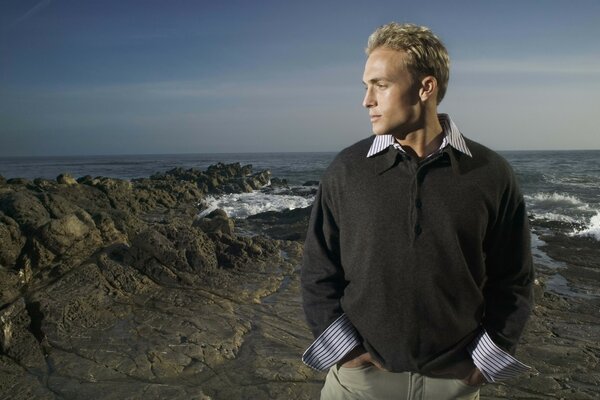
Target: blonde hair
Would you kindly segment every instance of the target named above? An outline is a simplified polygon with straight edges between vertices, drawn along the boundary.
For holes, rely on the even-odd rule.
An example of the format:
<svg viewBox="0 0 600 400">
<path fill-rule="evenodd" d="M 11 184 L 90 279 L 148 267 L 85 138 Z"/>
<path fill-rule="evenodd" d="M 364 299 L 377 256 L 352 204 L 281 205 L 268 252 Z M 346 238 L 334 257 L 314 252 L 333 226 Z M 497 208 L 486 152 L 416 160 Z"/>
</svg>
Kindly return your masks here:
<svg viewBox="0 0 600 400">
<path fill-rule="evenodd" d="M 436 78 L 438 84 L 437 105 L 441 102 L 446 92 L 449 78 L 449 58 L 447 50 L 441 41 L 429 28 L 408 23 L 402 24 L 393 22 L 380 27 L 370 35 L 366 51 L 367 56 L 378 47 L 385 47 L 407 53 L 406 66 L 415 80 L 427 76 L 432 76 Z"/>
</svg>

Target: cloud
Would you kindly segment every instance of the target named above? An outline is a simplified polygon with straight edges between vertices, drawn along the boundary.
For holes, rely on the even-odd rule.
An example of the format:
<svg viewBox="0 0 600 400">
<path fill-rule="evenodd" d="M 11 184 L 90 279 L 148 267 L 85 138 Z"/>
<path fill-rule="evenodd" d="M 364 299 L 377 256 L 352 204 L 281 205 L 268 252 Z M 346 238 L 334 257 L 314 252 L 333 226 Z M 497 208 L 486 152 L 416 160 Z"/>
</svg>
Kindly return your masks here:
<svg viewBox="0 0 600 400">
<path fill-rule="evenodd" d="M 557 75 L 580 76 L 596 76 L 600 75 L 600 57 L 586 56 L 570 57 L 565 55 L 564 57 L 556 57 L 549 59 L 538 58 L 536 59 L 483 59 L 459 60 L 453 63 L 451 67 L 454 72 L 461 73 L 498 74 L 534 74 Z"/>
<path fill-rule="evenodd" d="M 11 29 L 30 18 L 31 17 L 44 9 L 49 6 L 52 1 L 53 0 L 42 0 L 37 4 L 30 9 L 24 14 L 20 17 L 16 19 L 13 23 L 9 25 L 7 29 Z"/>
<path fill-rule="evenodd" d="M 131 82 L 99 84 L 95 83 L 74 85 L 51 85 L 24 90 L 23 88 L 13 89 L 20 93 L 47 99 L 111 99 L 115 100 L 142 99 L 146 101 L 165 101 L 178 100 L 185 101 L 208 100 L 273 101 L 287 99 L 294 101 L 308 100 L 316 102 L 323 98 L 354 96 L 359 100 L 364 93 L 360 81 L 361 66 L 353 65 L 340 65 L 323 67 L 308 71 L 282 72 L 278 74 L 260 78 L 251 76 L 223 78 L 204 78 L 184 80 L 165 80 L 145 82 Z"/>
</svg>

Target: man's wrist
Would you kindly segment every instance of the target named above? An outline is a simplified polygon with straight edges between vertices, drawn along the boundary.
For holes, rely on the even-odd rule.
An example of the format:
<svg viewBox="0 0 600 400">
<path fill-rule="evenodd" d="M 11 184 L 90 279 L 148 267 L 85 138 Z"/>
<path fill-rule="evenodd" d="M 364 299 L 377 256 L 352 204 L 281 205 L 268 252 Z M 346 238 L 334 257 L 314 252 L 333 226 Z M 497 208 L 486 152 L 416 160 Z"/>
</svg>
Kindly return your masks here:
<svg viewBox="0 0 600 400">
<path fill-rule="evenodd" d="M 366 351 L 362 344 L 359 344 L 346 354 L 343 358 L 338 361 L 338 365 L 343 365 L 343 364 L 356 358 L 365 353 L 366 353 Z"/>
<path fill-rule="evenodd" d="M 481 386 L 489 382 L 487 380 L 478 367 L 474 367 L 474 368 L 469 375 L 464 379 L 463 380 L 467 385 L 474 386 Z"/>
</svg>

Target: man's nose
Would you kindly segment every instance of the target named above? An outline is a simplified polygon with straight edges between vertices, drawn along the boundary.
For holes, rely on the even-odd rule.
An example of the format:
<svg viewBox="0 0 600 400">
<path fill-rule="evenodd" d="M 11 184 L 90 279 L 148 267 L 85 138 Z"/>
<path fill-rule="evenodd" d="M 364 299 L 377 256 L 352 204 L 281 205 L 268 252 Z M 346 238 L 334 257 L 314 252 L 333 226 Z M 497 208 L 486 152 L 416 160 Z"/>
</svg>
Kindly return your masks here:
<svg viewBox="0 0 600 400">
<path fill-rule="evenodd" d="M 375 104 L 375 99 L 373 95 L 373 92 L 371 88 L 367 88 L 362 104 L 365 108 L 370 108 L 374 106 Z"/>
</svg>

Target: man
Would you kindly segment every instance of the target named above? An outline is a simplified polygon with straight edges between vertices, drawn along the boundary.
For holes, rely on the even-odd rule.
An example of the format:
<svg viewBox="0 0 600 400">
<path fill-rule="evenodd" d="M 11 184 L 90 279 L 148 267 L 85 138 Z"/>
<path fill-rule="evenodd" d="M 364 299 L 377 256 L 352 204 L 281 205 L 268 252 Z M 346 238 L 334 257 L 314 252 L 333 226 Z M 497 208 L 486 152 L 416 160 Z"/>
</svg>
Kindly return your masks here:
<svg viewBox="0 0 600 400">
<path fill-rule="evenodd" d="M 303 301 L 307 320 L 316 339 L 303 356 L 304 362 L 317 370 L 329 370 L 320 398 L 325 399 L 479 399 L 479 385 L 509 378 L 530 369 L 512 356 L 531 309 L 533 276 L 529 229 L 524 202 L 509 164 L 495 152 L 463 136 L 447 114 L 437 114 L 437 106 L 445 94 L 449 76 L 449 57 L 441 41 L 426 27 L 392 23 L 378 28 L 369 38 L 363 80 L 366 90 L 363 105 L 368 109 L 374 135 L 341 151 L 324 174 L 314 203 L 305 246 L 302 274 Z"/>
</svg>

